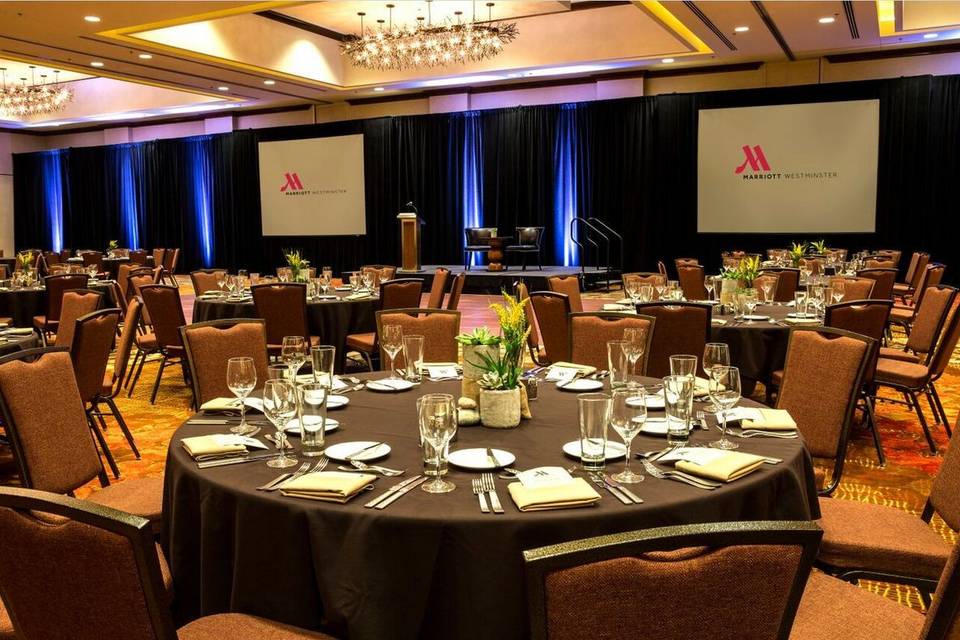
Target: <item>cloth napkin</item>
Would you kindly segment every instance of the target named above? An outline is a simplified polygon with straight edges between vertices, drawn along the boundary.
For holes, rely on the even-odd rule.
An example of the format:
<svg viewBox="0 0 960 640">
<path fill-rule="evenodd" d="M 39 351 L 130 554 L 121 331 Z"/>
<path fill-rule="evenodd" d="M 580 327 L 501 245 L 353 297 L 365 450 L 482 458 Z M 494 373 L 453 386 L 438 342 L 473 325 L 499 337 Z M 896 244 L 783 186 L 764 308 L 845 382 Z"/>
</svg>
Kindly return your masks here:
<svg viewBox="0 0 960 640">
<path fill-rule="evenodd" d="M 677 461 L 674 466 L 679 470 L 694 475 L 722 482 L 730 482 L 740 478 L 756 470 L 764 464 L 764 457 L 741 452 L 705 448 L 688 450 L 684 454 L 683 459 Z"/>
<path fill-rule="evenodd" d="M 720 318 L 711 318 L 713 319 L 711 321 L 713 325 L 722 326 L 727 324 L 727 320 Z"/>
<path fill-rule="evenodd" d="M 797 429 L 797 425 L 787 410 L 771 409 L 761 409 L 758 410 L 761 416 L 760 419 L 743 419 L 741 422 L 741 429 L 757 429 L 775 431 L 793 431 Z"/>
<path fill-rule="evenodd" d="M 556 485 L 533 487 L 526 487 L 520 482 L 515 482 L 508 485 L 508 490 L 514 502 L 520 511 L 536 511 L 591 506 L 602 497 L 582 478 L 574 478 L 572 482 Z"/>
<path fill-rule="evenodd" d="M 366 292 L 358 292 L 344 297 L 345 300 L 355 300 L 364 299 L 370 297 L 372 293 Z"/>
<path fill-rule="evenodd" d="M 285 484 L 281 489 L 282 495 L 330 502 L 345 503 L 358 493 L 376 480 L 376 476 L 369 474 L 330 471 L 326 472 L 309 473 Z"/>
<path fill-rule="evenodd" d="M 583 375 L 591 375 L 597 371 L 596 367 L 595 367 L 567 362 L 556 362 L 551 365 L 548 373 L 547 380 L 559 380 L 560 378 L 558 370 L 566 369 L 568 370 L 573 370 Z"/>
<path fill-rule="evenodd" d="M 634 313 L 635 315 L 636 311 L 635 308 L 629 303 L 605 303 L 603 306 L 603 311 L 621 312 Z"/>
<path fill-rule="evenodd" d="M 213 412 L 236 411 L 240 411 L 240 404 L 237 398 L 218 397 L 210 400 L 204 403 L 200 408 L 201 412 Z M 248 397 L 245 402 L 248 410 L 252 409 L 262 412 L 262 400 L 259 398 L 254 398 Z"/>
<path fill-rule="evenodd" d="M 783 319 L 783 322 L 790 324 L 804 325 L 813 324 L 820 325 L 820 320 L 816 318 L 795 318 L 787 317 Z"/>
<path fill-rule="evenodd" d="M 245 445 L 240 442 L 238 436 L 225 434 L 212 434 L 214 435 L 198 436 L 185 438 L 180 442 L 184 448 L 196 461 L 233 455 L 244 455 L 247 451 Z"/>
</svg>

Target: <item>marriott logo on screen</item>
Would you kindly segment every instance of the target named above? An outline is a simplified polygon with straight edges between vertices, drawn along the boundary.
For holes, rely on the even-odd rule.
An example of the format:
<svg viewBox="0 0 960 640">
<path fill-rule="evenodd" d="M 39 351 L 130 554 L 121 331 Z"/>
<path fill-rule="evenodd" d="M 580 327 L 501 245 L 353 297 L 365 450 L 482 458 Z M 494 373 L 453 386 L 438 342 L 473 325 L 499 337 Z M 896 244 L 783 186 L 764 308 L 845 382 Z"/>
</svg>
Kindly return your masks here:
<svg viewBox="0 0 960 640">
<path fill-rule="evenodd" d="M 280 187 L 279 191 L 287 196 L 334 195 L 346 194 L 348 190 L 341 188 L 307 189 L 303 184 L 297 172 L 288 172 L 284 174 L 284 184 Z"/>
<path fill-rule="evenodd" d="M 284 174 L 285 179 L 285 183 L 281 186 L 280 191 L 285 192 L 289 190 L 296 191 L 303 191 L 304 187 L 297 173 L 295 172 L 289 172 Z"/>
<path fill-rule="evenodd" d="M 742 150 L 744 157 L 743 163 L 735 168 L 734 175 L 740 175 L 742 180 L 827 180 L 839 178 L 839 172 L 826 170 L 822 171 L 793 171 L 773 172 L 761 145 L 743 145 Z M 749 165 L 750 172 L 744 173 Z"/>
</svg>

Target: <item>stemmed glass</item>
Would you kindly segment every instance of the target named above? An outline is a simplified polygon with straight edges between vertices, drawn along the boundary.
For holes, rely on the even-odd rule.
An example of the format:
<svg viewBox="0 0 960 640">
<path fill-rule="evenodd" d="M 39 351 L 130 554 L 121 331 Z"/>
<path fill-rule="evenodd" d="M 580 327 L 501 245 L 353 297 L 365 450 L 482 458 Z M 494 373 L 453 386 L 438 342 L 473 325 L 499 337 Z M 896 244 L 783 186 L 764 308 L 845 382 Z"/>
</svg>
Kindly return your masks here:
<svg viewBox="0 0 960 640">
<path fill-rule="evenodd" d="M 652 301 L 653 297 L 654 287 L 650 284 L 646 283 L 640 285 L 639 290 L 639 296 L 640 302 L 646 303 Z"/>
<path fill-rule="evenodd" d="M 838 278 L 831 283 L 831 297 L 834 304 L 841 302 L 844 298 L 845 294 L 845 281 Z"/>
<path fill-rule="evenodd" d="M 224 292 L 224 288 L 227 281 L 228 275 L 225 271 L 220 271 L 222 272 L 218 272 L 216 282 L 222 298 Z"/>
<path fill-rule="evenodd" d="M 289 422 L 297 413 L 297 400 L 295 386 L 286 380 L 278 379 L 266 380 L 264 389 L 263 406 L 265 415 L 275 427 L 277 431 L 276 442 L 280 452 L 280 456 L 268 460 L 267 466 L 274 468 L 286 468 L 296 464 L 297 460 L 286 455 L 286 441 L 284 429 Z"/>
<path fill-rule="evenodd" d="M 647 329 L 640 327 L 629 327 L 624 329 L 623 338 L 623 349 L 628 358 L 629 364 L 629 371 L 636 375 L 640 375 L 636 370 L 637 364 L 644 354 L 647 341 Z"/>
<path fill-rule="evenodd" d="M 706 343 L 702 360 L 702 367 L 707 377 L 708 381 L 713 379 L 713 372 L 719 367 L 729 366 L 730 362 L 729 348 L 726 343 Z M 718 408 L 711 400 L 708 410 L 715 412 Z"/>
<path fill-rule="evenodd" d="M 667 287 L 667 281 L 665 277 L 659 276 L 656 281 L 654 287 L 657 293 L 658 300 L 662 300 L 664 291 Z"/>
<path fill-rule="evenodd" d="M 319 279 L 321 290 L 324 296 L 328 294 L 332 279 L 331 272 L 325 269 L 322 274 L 320 279 Z"/>
<path fill-rule="evenodd" d="M 239 424 L 230 428 L 231 433 L 246 434 L 250 428 L 245 419 L 245 400 L 257 385 L 257 374 L 253 359 L 249 357 L 233 357 L 228 359 L 226 374 L 228 388 L 234 393 L 240 401 L 241 420 Z"/>
<path fill-rule="evenodd" d="M 809 263 L 801 263 L 800 272 L 803 279 L 804 283 L 809 279 L 812 273 L 812 269 Z"/>
<path fill-rule="evenodd" d="M 437 474 L 432 482 L 421 485 L 422 490 L 429 493 L 445 493 L 455 490 L 455 485 L 451 482 L 443 479 L 441 470 L 445 468 L 443 464 L 443 454 L 456 432 L 457 422 L 453 396 L 449 394 L 428 394 L 421 397 L 419 403 L 419 419 L 420 433 L 423 441 L 433 447 L 435 453 Z"/>
<path fill-rule="evenodd" d="M 760 279 L 760 286 L 764 296 L 764 302 L 769 305 L 773 303 L 773 298 L 772 296 L 775 282 L 773 278 L 767 278 Z"/>
<path fill-rule="evenodd" d="M 389 324 L 383 326 L 383 334 L 381 337 L 381 345 L 383 349 L 387 354 L 390 360 L 390 366 L 391 374 L 389 378 L 391 380 L 398 379 L 395 369 L 395 359 L 403 347 L 403 334 L 401 325 Z"/>
<path fill-rule="evenodd" d="M 369 291 L 373 291 L 373 274 L 369 272 L 361 274 L 362 285 L 363 283 L 363 288 Z"/>
<path fill-rule="evenodd" d="M 708 294 L 707 300 L 712 302 L 713 298 L 713 294 L 715 286 L 715 276 L 706 276 L 704 280 L 704 287 Z"/>
<path fill-rule="evenodd" d="M 297 373 L 307 359 L 307 346 L 303 336 L 286 336 L 282 338 L 281 355 L 281 360 L 288 368 L 288 374 L 291 384 L 295 384 Z"/>
<path fill-rule="evenodd" d="M 737 449 L 739 445 L 727 439 L 726 435 L 727 427 L 727 410 L 735 406 L 741 397 L 741 383 L 738 367 L 717 365 L 713 367 L 709 386 L 711 400 L 718 406 L 721 419 L 721 438 L 708 445 L 714 448 L 729 450 Z"/>
<path fill-rule="evenodd" d="M 642 427 L 646 419 L 647 411 L 644 388 L 631 385 L 624 388 L 614 390 L 612 394 L 612 404 L 610 424 L 623 441 L 626 449 L 626 456 L 624 470 L 620 473 L 613 476 L 616 481 L 628 484 L 642 482 L 644 478 L 643 474 L 634 473 L 630 468 L 631 454 L 631 443 Z"/>
<path fill-rule="evenodd" d="M 636 276 L 627 276 L 625 284 L 625 292 L 631 300 L 632 304 L 636 305 L 640 296 L 640 279 Z"/>
<path fill-rule="evenodd" d="M 743 294 L 743 304 L 747 312 L 751 316 L 746 323 L 751 325 L 754 321 L 752 316 L 757 305 L 758 301 L 755 289 L 747 289 Z"/>
</svg>

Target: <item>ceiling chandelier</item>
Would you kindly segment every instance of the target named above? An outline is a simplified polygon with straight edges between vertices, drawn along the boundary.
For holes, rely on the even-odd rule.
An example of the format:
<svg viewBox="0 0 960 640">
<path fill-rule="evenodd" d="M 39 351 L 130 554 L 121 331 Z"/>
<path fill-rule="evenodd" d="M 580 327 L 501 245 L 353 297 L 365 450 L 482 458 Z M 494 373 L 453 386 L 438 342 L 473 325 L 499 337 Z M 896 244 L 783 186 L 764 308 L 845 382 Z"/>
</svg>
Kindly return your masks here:
<svg viewBox="0 0 960 640">
<path fill-rule="evenodd" d="M 20 79 L 19 83 L 7 83 L 6 68 L 0 68 L 2 75 L 2 87 L 0 87 L 0 116 L 8 117 L 26 117 L 51 113 L 61 109 L 74 98 L 71 90 L 61 85 L 59 81 L 59 71 L 54 71 L 54 82 L 47 82 L 47 74 L 40 74 L 40 83 L 36 83 L 35 67 L 31 65 L 30 69 L 31 76 L 29 84 L 26 77 Z"/>
<path fill-rule="evenodd" d="M 486 3 L 488 10 L 488 20 L 478 22 L 475 13 L 469 21 L 462 21 L 462 11 L 453 12 L 456 18 L 448 20 L 442 25 L 433 25 L 430 15 L 430 0 L 427 0 L 428 15 L 425 25 L 423 16 L 418 17 L 415 25 L 394 26 L 392 14 L 395 4 L 386 4 L 389 11 L 389 23 L 378 19 L 378 28 L 367 30 L 364 25 L 365 12 L 359 12 L 361 33 L 348 36 L 341 46 L 342 53 L 356 66 L 376 70 L 399 70 L 418 67 L 429 67 L 483 60 L 498 55 L 506 44 L 514 40 L 518 34 L 516 23 L 491 22 L 493 2 Z"/>
</svg>

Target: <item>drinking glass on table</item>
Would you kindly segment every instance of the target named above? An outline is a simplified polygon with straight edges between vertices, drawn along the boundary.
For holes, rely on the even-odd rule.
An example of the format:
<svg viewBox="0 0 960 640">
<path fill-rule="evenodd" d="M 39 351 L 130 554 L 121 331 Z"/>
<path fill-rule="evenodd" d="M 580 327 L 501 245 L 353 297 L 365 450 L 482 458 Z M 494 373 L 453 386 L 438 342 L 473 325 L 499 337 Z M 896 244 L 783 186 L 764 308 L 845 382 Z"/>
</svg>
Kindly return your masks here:
<svg viewBox="0 0 960 640">
<path fill-rule="evenodd" d="M 353 293 L 359 292 L 361 285 L 361 279 L 359 273 L 354 273 L 349 276 L 349 285 Z"/>
<path fill-rule="evenodd" d="M 626 385 L 629 377 L 629 367 L 630 365 L 626 342 L 621 340 L 607 341 L 607 356 L 610 381 L 610 387 L 614 390 L 622 387 Z"/>
<path fill-rule="evenodd" d="M 731 366 L 718 366 L 714 367 L 709 385 L 711 399 L 719 408 L 718 413 L 721 419 L 721 439 L 710 443 L 710 447 L 729 450 L 736 449 L 740 446 L 726 438 L 727 422 L 727 411 L 737 404 L 741 397 L 741 382 L 738 368 Z"/>
<path fill-rule="evenodd" d="M 664 291 L 667 287 L 667 281 L 665 277 L 659 276 L 655 282 L 654 287 L 657 293 L 658 300 L 662 300 Z"/>
<path fill-rule="evenodd" d="M 668 445 L 675 447 L 687 445 L 691 428 L 695 380 L 694 376 L 672 375 L 662 378 L 663 386 L 664 406 L 666 415 L 667 437 Z"/>
<path fill-rule="evenodd" d="M 227 281 L 228 275 L 225 271 L 217 272 L 217 278 L 216 282 L 219 290 L 220 290 L 221 298 L 225 292 L 225 286 Z"/>
<path fill-rule="evenodd" d="M 716 281 L 714 276 L 707 275 L 704 280 L 704 287 L 708 294 L 707 298 L 708 302 L 713 300 L 713 294 L 715 287 Z"/>
<path fill-rule="evenodd" d="M 319 279 L 321 290 L 324 295 L 328 294 L 331 284 L 332 277 L 330 271 L 324 270 L 320 279 Z"/>
<path fill-rule="evenodd" d="M 812 273 L 812 266 L 808 263 L 801 263 L 800 272 L 802 279 L 804 283 L 809 279 Z"/>
<path fill-rule="evenodd" d="M 673 376 L 685 376 L 693 379 L 696 374 L 698 360 L 697 356 L 685 354 L 673 355 L 669 357 L 670 373 Z"/>
<path fill-rule="evenodd" d="M 297 386 L 299 394 L 300 418 L 299 423 L 301 439 L 301 452 L 304 456 L 313 457 L 322 455 L 325 445 L 325 426 L 327 419 L 327 400 L 331 390 L 325 383 L 309 382 Z"/>
<path fill-rule="evenodd" d="M 421 335 L 405 335 L 402 339 L 405 364 L 405 378 L 411 382 L 416 383 L 420 383 L 422 379 L 422 369 L 425 337 Z"/>
<path fill-rule="evenodd" d="M 758 303 L 757 293 L 755 289 L 746 289 L 741 296 L 743 296 L 742 303 L 748 315 L 752 316 Z M 751 318 L 747 320 L 748 325 L 753 323 L 753 319 Z"/>
<path fill-rule="evenodd" d="M 844 300 L 845 292 L 845 281 L 840 278 L 836 278 L 831 283 L 831 298 L 833 303 L 836 304 Z"/>
<path fill-rule="evenodd" d="M 374 282 L 373 274 L 369 272 L 361 273 L 363 288 L 369 291 L 372 291 Z"/>
<path fill-rule="evenodd" d="M 333 276 L 333 272 L 332 267 L 328 266 L 323 266 L 321 271 L 322 277 L 326 279 L 328 282 L 332 280 Z"/>
<path fill-rule="evenodd" d="M 449 394 L 428 394 L 421 397 L 418 404 L 420 433 L 424 443 L 433 447 L 435 454 L 435 466 L 437 474 L 432 482 L 421 485 L 422 490 L 429 493 L 445 493 L 456 489 L 454 484 L 443 479 L 443 471 L 445 467 L 445 457 L 449 443 L 455 434 L 457 427 L 456 407 L 453 396 Z"/>
<path fill-rule="evenodd" d="M 319 345 L 311 348 L 310 352 L 313 375 L 315 382 L 322 384 L 332 391 L 333 390 L 336 347 L 331 345 Z"/>
<path fill-rule="evenodd" d="M 580 434 L 581 466 L 586 471 L 601 471 L 605 468 L 607 432 L 611 410 L 611 396 L 600 393 L 586 393 L 577 396 Z"/>
<path fill-rule="evenodd" d="M 393 380 L 398 379 L 395 368 L 395 359 L 403 347 L 403 334 L 401 325 L 393 324 L 383 325 L 383 334 L 380 341 L 382 347 L 390 359 L 390 367 L 391 375 L 387 378 Z"/>
<path fill-rule="evenodd" d="M 625 276 L 625 292 L 635 306 L 640 298 L 640 278 L 637 276 Z"/>
<path fill-rule="evenodd" d="M 294 385 L 286 380 L 275 379 L 266 381 L 264 389 L 263 404 L 264 414 L 276 428 L 277 432 L 275 441 L 280 452 L 279 457 L 271 459 L 267 462 L 268 467 L 279 468 L 285 468 L 296 464 L 296 459 L 286 455 L 286 441 L 284 429 L 297 412 L 297 393 Z"/>
<path fill-rule="evenodd" d="M 770 277 L 760 278 L 760 286 L 763 293 L 764 301 L 768 305 L 773 303 L 773 293 L 776 282 L 774 278 Z"/>
<path fill-rule="evenodd" d="M 652 284 L 644 284 L 640 285 L 639 290 L 639 301 L 643 303 L 651 302 L 653 299 L 654 288 Z"/>
<path fill-rule="evenodd" d="M 284 380 L 288 379 L 289 369 L 286 364 L 269 364 L 267 370 L 267 379 L 270 380 L 276 380 L 274 379 Z"/>
<path fill-rule="evenodd" d="M 246 399 L 256 386 L 257 380 L 257 374 L 253 359 L 249 357 L 233 357 L 228 360 L 226 373 L 227 385 L 231 392 L 236 395 L 240 403 L 241 420 L 239 424 L 230 428 L 231 433 L 246 434 L 251 429 L 245 420 Z"/>
<path fill-rule="evenodd" d="M 281 353 L 281 361 L 288 366 L 288 375 L 291 383 L 295 383 L 297 374 L 299 370 L 305 362 L 307 357 L 307 346 L 303 336 L 286 336 L 282 338 Z"/>
<path fill-rule="evenodd" d="M 626 449 L 626 454 L 624 470 L 620 473 L 613 476 L 614 480 L 624 483 L 637 483 L 643 481 L 644 475 L 632 472 L 630 468 L 631 456 L 631 443 L 642 427 L 646 419 L 647 411 L 644 391 L 642 387 L 629 385 L 621 389 L 614 390 L 612 394 L 612 400 L 610 424 L 623 441 Z"/>
<path fill-rule="evenodd" d="M 794 294 L 794 298 L 796 313 L 797 317 L 806 317 L 807 311 L 807 293 L 804 291 L 796 291 Z"/>
<path fill-rule="evenodd" d="M 644 355 L 647 344 L 648 336 L 648 330 L 643 327 L 629 327 L 624 329 L 623 337 L 624 347 L 624 351 L 629 359 L 630 368 L 628 372 L 637 375 L 640 373 L 637 369 L 637 364 Z"/>
<path fill-rule="evenodd" d="M 712 379 L 714 370 L 718 367 L 729 366 L 730 362 L 729 349 L 728 345 L 724 343 L 706 343 L 702 363 L 702 367 L 707 377 L 708 381 Z M 712 401 L 707 409 L 711 411 L 715 411 L 719 409 Z"/>
</svg>

